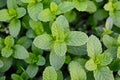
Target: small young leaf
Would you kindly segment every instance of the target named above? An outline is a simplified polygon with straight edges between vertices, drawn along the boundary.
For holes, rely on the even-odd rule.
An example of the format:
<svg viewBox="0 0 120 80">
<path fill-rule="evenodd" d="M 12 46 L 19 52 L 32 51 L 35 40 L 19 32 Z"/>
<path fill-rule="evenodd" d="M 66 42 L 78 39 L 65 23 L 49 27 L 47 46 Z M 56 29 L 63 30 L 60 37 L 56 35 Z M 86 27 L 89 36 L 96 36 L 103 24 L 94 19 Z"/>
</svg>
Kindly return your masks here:
<svg viewBox="0 0 120 80">
<path fill-rule="evenodd" d="M 49 66 L 50 67 L 46 67 L 43 73 L 43 80 L 57 80 L 57 73 L 53 67 Z"/>
<path fill-rule="evenodd" d="M 63 13 L 65 13 L 73 9 L 74 7 L 74 3 L 73 2 L 65 1 L 63 2 L 61 2 L 58 6 L 58 10 L 59 10 Z"/>
<path fill-rule="evenodd" d="M 56 53 L 52 51 L 50 54 L 50 64 L 57 70 L 59 70 L 63 65 L 65 61 L 65 56 L 58 56 Z"/>
<path fill-rule="evenodd" d="M 9 27 L 10 32 L 11 36 L 16 37 L 17 37 L 19 33 L 21 28 L 21 24 L 20 20 L 13 19 L 10 23 L 8 27 Z"/>
<path fill-rule="evenodd" d="M 87 76 L 86 78 L 86 72 L 85 71 L 78 62 L 74 61 L 72 61 L 69 65 L 69 70 L 71 78 L 71 80 L 86 80 Z"/>
<path fill-rule="evenodd" d="M 97 9 L 95 3 L 92 1 L 87 1 L 88 6 L 87 7 L 86 11 L 90 12 L 91 13 L 95 12 Z"/>
<path fill-rule="evenodd" d="M 55 2 L 51 2 L 50 4 L 50 8 L 51 12 L 56 12 L 58 8 L 58 6 Z"/>
<path fill-rule="evenodd" d="M 36 21 L 30 20 L 29 22 L 30 26 L 34 31 L 37 35 L 39 35 L 43 33 L 44 32 L 43 25 L 40 21 Z"/>
<path fill-rule="evenodd" d="M 21 8 L 23 7 L 19 8 L 16 8 L 16 12 L 17 16 L 15 17 L 19 18 L 23 17 L 26 13 L 26 12 L 25 8 Z"/>
<path fill-rule="evenodd" d="M 54 45 L 53 49 L 56 55 L 60 56 L 64 56 L 67 51 L 67 46 L 65 42 L 59 43 L 60 42 L 55 42 Z"/>
<path fill-rule="evenodd" d="M 44 65 L 46 61 L 44 57 L 40 55 L 38 55 L 38 60 L 36 64 L 40 66 Z"/>
<path fill-rule="evenodd" d="M 94 71 L 94 74 L 95 80 L 114 80 L 114 78 L 111 70 L 107 67 L 102 67 Z"/>
<path fill-rule="evenodd" d="M 102 53 L 102 46 L 99 40 L 96 36 L 92 35 L 91 35 L 88 40 L 87 44 L 87 48 L 88 56 L 92 58 L 93 58 L 97 55 L 101 53 Z"/>
<path fill-rule="evenodd" d="M 113 26 L 113 19 L 110 17 L 108 17 L 106 21 L 105 26 L 107 29 L 111 30 Z"/>
<path fill-rule="evenodd" d="M 39 68 L 37 67 L 39 66 L 33 65 L 29 65 L 26 70 L 26 71 L 30 78 L 33 78 L 37 73 Z"/>
<path fill-rule="evenodd" d="M 36 1 L 34 0 L 20 0 L 24 3 L 34 3 Z"/>
<path fill-rule="evenodd" d="M 11 78 L 13 79 L 11 80 L 23 80 L 22 77 L 16 74 L 12 74 Z"/>
<path fill-rule="evenodd" d="M 54 17 L 49 8 L 47 8 L 43 10 L 39 13 L 38 19 L 41 21 L 46 22 L 50 21 L 54 19 Z"/>
<path fill-rule="evenodd" d="M 58 70 L 57 73 L 57 80 L 63 80 L 63 75 L 61 70 Z"/>
<path fill-rule="evenodd" d="M 14 48 L 14 55 L 13 56 L 18 59 L 24 59 L 29 57 L 29 53 L 28 52 L 23 46 L 19 45 L 15 45 Z"/>
<path fill-rule="evenodd" d="M 11 36 L 7 36 L 4 41 L 4 44 L 8 47 L 12 47 L 14 44 L 14 38 Z"/>
<path fill-rule="evenodd" d="M 97 68 L 97 64 L 93 61 L 95 60 L 91 59 L 87 61 L 85 65 L 85 68 L 90 71 L 96 70 Z"/>
<path fill-rule="evenodd" d="M 8 47 L 3 47 L 5 48 L 2 48 L 1 52 L 2 56 L 7 58 L 11 56 L 13 53 L 13 49 L 12 49 Z"/>
<path fill-rule="evenodd" d="M 85 33 L 77 31 L 72 31 L 68 34 L 67 41 L 67 45 L 74 46 L 79 46 L 83 45 L 87 42 L 88 38 L 88 37 Z"/>
<path fill-rule="evenodd" d="M 36 37 L 33 42 L 36 47 L 47 50 L 50 49 L 51 49 L 52 39 L 50 35 L 46 34 L 42 34 L 42 35 Z"/>
<path fill-rule="evenodd" d="M 0 21 L 9 21 L 11 18 L 9 14 L 7 9 L 3 9 L 1 10 L 0 11 Z"/>
<path fill-rule="evenodd" d="M 28 9 L 29 16 L 35 21 L 39 20 L 38 19 L 38 17 L 39 13 L 43 10 L 43 4 L 41 3 L 32 3 L 30 4 L 29 4 L 27 9 Z"/>
</svg>

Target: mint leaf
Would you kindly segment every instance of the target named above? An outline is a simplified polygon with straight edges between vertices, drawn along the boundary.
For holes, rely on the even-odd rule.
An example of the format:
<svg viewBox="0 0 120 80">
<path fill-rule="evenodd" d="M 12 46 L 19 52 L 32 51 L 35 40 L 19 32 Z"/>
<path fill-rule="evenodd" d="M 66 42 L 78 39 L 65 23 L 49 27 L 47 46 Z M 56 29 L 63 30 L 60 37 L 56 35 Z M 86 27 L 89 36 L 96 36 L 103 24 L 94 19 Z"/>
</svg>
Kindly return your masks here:
<svg viewBox="0 0 120 80">
<path fill-rule="evenodd" d="M 11 76 L 12 80 L 23 80 L 22 77 L 16 74 L 12 74 Z"/>
<path fill-rule="evenodd" d="M 30 20 L 29 22 L 30 26 L 34 31 L 37 35 L 39 35 L 43 33 L 44 32 L 43 25 L 40 21 L 36 21 Z"/>
<path fill-rule="evenodd" d="M 19 45 L 15 45 L 14 48 L 14 56 L 13 54 L 14 58 L 20 59 L 24 59 L 29 57 L 29 53 L 28 52 L 23 46 Z"/>
<path fill-rule="evenodd" d="M 54 16 L 51 12 L 49 8 L 47 8 L 43 10 L 39 13 L 38 19 L 41 21 L 46 22 L 50 21 L 54 19 Z"/>
<path fill-rule="evenodd" d="M 87 7 L 86 11 L 90 12 L 91 13 L 95 12 L 97 9 L 97 8 L 93 1 L 87 1 L 88 6 Z"/>
<path fill-rule="evenodd" d="M 7 36 L 4 41 L 4 44 L 8 47 L 12 47 L 14 44 L 14 38 L 11 36 Z"/>
<path fill-rule="evenodd" d="M 50 5 L 50 11 L 52 12 L 56 12 L 58 8 L 58 6 L 55 2 L 51 2 Z"/>
<path fill-rule="evenodd" d="M 4 64 L 2 60 L 0 60 L 0 68 L 4 66 Z"/>
<path fill-rule="evenodd" d="M 17 4 L 16 0 L 7 0 L 7 7 L 8 9 L 17 8 L 18 7 Z"/>
<path fill-rule="evenodd" d="M 96 70 L 97 68 L 97 64 L 93 61 L 95 60 L 91 59 L 87 61 L 85 65 L 85 68 L 90 71 Z"/>
<path fill-rule="evenodd" d="M 74 4 L 75 4 L 75 8 L 79 11 L 85 11 L 87 8 L 88 4 L 86 0 L 85 1 L 73 0 Z"/>
<path fill-rule="evenodd" d="M 73 9 L 74 7 L 74 3 L 73 2 L 65 1 L 63 2 L 61 2 L 58 6 L 58 10 L 59 10 L 63 13 L 65 13 Z"/>
<path fill-rule="evenodd" d="M 65 61 L 65 56 L 61 56 L 57 55 L 53 50 L 50 54 L 50 64 L 57 70 L 59 70 L 63 65 Z"/>
<path fill-rule="evenodd" d="M 17 19 L 18 18 L 19 18 L 23 17 L 26 13 L 26 12 L 25 8 L 19 7 L 21 8 L 16 8 Z"/>
<path fill-rule="evenodd" d="M 42 34 L 42 35 L 37 36 L 34 40 L 33 42 L 36 47 L 47 50 L 50 49 L 51 49 L 52 39 L 50 35 L 46 34 Z"/>
<path fill-rule="evenodd" d="M 102 67 L 94 71 L 94 74 L 95 80 L 114 80 L 114 78 L 111 70 L 107 67 Z"/>
<path fill-rule="evenodd" d="M 38 55 L 38 60 L 36 64 L 40 66 L 44 65 L 46 61 L 44 57 L 40 55 Z"/>
<path fill-rule="evenodd" d="M 74 46 L 79 46 L 83 45 L 87 42 L 88 38 L 86 34 L 82 32 L 78 31 L 71 31 L 68 35 L 67 39 L 67 43 L 66 41 L 67 45 Z"/>
<path fill-rule="evenodd" d="M 7 9 L 3 9 L 1 10 L 0 11 L 0 21 L 9 21 L 11 18 L 9 14 Z"/>
<path fill-rule="evenodd" d="M 10 35 L 14 37 L 17 37 L 19 33 L 21 28 L 21 24 L 20 20 L 16 19 L 13 19 L 10 23 L 8 27 L 9 27 Z"/>
<path fill-rule="evenodd" d="M 78 62 L 74 61 L 72 61 L 71 63 L 70 61 L 69 67 L 70 77 L 71 75 L 71 80 L 86 80 L 87 76 L 86 78 L 86 72 L 85 71 Z"/>
<path fill-rule="evenodd" d="M 67 46 L 65 42 L 60 42 L 62 43 L 56 42 L 55 41 L 53 48 L 54 51 L 56 55 L 63 56 L 64 56 L 67 51 Z"/>
<path fill-rule="evenodd" d="M 7 58 L 11 56 L 13 53 L 13 49 L 12 49 L 8 47 L 3 47 L 5 48 L 2 48 L 1 52 L 2 56 Z"/>
<path fill-rule="evenodd" d="M 32 0 L 20 0 L 24 3 L 34 3 L 36 1 Z"/>
<path fill-rule="evenodd" d="M 43 73 L 43 80 L 57 80 L 57 73 L 53 67 L 49 66 L 50 67 L 46 67 Z"/>
<path fill-rule="evenodd" d="M 37 73 L 39 68 L 37 67 L 39 66 L 33 65 L 29 65 L 26 70 L 26 71 L 30 78 L 33 78 Z"/>
<path fill-rule="evenodd" d="M 116 45 L 117 41 L 112 37 L 108 35 L 104 35 L 102 39 L 104 44 L 107 48 L 110 48 Z"/>
<path fill-rule="evenodd" d="M 101 53 L 102 53 L 102 46 L 99 40 L 96 36 L 92 35 L 91 35 L 88 40 L 87 44 L 87 48 L 88 56 L 92 58 L 95 58 L 95 56 Z"/>
<path fill-rule="evenodd" d="M 43 4 L 41 3 L 32 3 L 30 4 L 29 4 L 27 8 L 28 10 L 29 16 L 35 21 L 39 20 L 38 19 L 38 17 L 39 13 L 43 10 Z"/>
</svg>

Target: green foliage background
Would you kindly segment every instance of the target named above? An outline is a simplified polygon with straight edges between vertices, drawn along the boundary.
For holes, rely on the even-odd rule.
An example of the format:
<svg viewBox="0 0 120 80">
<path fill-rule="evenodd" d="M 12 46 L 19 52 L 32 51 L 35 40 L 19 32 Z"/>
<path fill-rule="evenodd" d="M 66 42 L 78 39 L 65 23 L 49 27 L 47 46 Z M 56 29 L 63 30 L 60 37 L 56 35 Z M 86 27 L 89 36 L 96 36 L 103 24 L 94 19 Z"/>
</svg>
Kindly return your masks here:
<svg viewBox="0 0 120 80">
<path fill-rule="evenodd" d="M 0 80 L 120 80 L 120 23 L 120 0 L 0 0 Z"/>
</svg>

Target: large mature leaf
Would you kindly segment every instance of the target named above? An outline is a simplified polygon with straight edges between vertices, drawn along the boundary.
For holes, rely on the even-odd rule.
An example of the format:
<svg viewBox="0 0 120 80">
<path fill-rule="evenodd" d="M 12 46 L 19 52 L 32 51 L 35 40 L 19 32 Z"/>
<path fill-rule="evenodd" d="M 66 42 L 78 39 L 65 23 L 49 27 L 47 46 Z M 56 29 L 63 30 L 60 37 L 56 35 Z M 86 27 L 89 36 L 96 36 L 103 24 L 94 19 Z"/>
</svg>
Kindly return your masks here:
<svg viewBox="0 0 120 80">
<path fill-rule="evenodd" d="M 93 61 L 95 60 L 91 59 L 87 61 L 85 65 L 85 68 L 90 71 L 96 70 L 97 68 L 97 64 Z"/>
<path fill-rule="evenodd" d="M 55 42 L 53 48 L 54 51 L 56 55 L 60 56 L 64 56 L 67 51 L 67 46 L 65 42 Z"/>
<path fill-rule="evenodd" d="M 0 11 L 0 21 L 9 21 L 11 18 L 9 14 L 7 9 L 3 9 L 1 10 Z"/>
<path fill-rule="evenodd" d="M 85 33 L 78 31 L 72 31 L 68 34 L 67 41 L 67 45 L 74 46 L 79 46 L 83 45 L 87 42 L 88 38 L 88 37 Z"/>
<path fill-rule="evenodd" d="M 29 4 L 27 9 L 28 9 L 29 16 L 34 20 L 37 21 L 38 20 L 38 16 L 39 14 L 43 9 L 43 4 L 41 3 L 32 3 L 30 4 Z"/>
<path fill-rule="evenodd" d="M 96 36 L 92 35 L 91 35 L 88 40 L 87 44 L 87 48 L 88 56 L 94 58 L 96 57 L 94 56 L 96 56 L 101 53 L 102 53 L 102 46 L 99 40 Z"/>
<path fill-rule="evenodd" d="M 50 64 L 57 70 L 59 70 L 63 65 L 65 61 L 65 55 L 63 56 L 58 56 L 53 50 L 50 54 Z"/>
<path fill-rule="evenodd" d="M 85 71 L 78 62 L 72 61 L 69 65 L 69 70 L 71 78 L 71 80 L 86 80 L 87 76 L 86 78 L 86 72 Z"/>
<path fill-rule="evenodd" d="M 36 47 L 47 50 L 50 49 L 51 49 L 52 40 L 51 36 L 47 34 L 42 34 L 44 35 L 40 35 L 35 38 L 33 42 Z"/>
<path fill-rule="evenodd" d="M 73 2 L 65 1 L 63 2 L 61 2 L 58 6 L 58 10 L 62 11 L 61 12 L 61 13 L 65 13 L 73 9 L 74 7 L 74 3 Z"/>
<path fill-rule="evenodd" d="M 26 70 L 26 71 L 30 78 L 33 78 L 37 73 L 39 69 L 38 66 L 34 65 L 29 65 Z"/>
<path fill-rule="evenodd" d="M 86 11 L 90 12 L 91 13 L 95 12 L 97 9 L 97 8 L 94 2 L 92 1 L 87 1 L 88 6 L 87 7 Z"/>
<path fill-rule="evenodd" d="M 102 67 L 94 71 L 94 74 L 95 80 L 114 80 L 114 78 L 111 70 L 107 67 Z"/>
<path fill-rule="evenodd" d="M 16 0 L 7 0 L 7 7 L 8 9 L 17 8 L 18 7 L 17 4 Z"/>
<path fill-rule="evenodd" d="M 39 13 L 38 19 L 41 21 L 46 22 L 50 21 L 54 19 L 54 16 L 51 12 L 49 8 L 47 8 L 43 10 Z"/>
<path fill-rule="evenodd" d="M 21 28 L 21 24 L 20 20 L 16 19 L 13 19 L 10 23 L 8 27 L 9 27 L 10 35 L 14 37 L 17 37 L 19 33 Z"/>
<path fill-rule="evenodd" d="M 29 53 L 28 52 L 23 46 L 19 45 L 15 45 L 14 48 L 14 55 L 13 56 L 18 59 L 25 59 L 29 57 Z"/>
<path fill-rule="evenodd" d="M 57 80 L 57 73 L 53 67 L 49 66 L 50 67 L 46 67 L 43 73 L 43 80 Z"/>
<path fill-rule="evenodd" d="M 23 7 L 19 8 L 16 8 L 17 18 L 19 18 L 23 17 L 26 13 L 26 12 L 25 8 L 21 8 Z"/>
</svg>

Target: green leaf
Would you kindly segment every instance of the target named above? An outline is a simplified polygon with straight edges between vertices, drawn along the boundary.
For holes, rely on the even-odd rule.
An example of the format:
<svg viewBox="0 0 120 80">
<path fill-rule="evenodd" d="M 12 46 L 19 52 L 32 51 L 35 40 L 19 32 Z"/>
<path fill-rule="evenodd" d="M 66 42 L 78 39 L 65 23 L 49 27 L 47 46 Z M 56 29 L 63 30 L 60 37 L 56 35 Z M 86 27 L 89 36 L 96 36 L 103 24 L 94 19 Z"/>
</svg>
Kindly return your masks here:
<svg viewBox="0 0 120 80">
<path fill-rule="evenodd" d="M 55 41 L 53 48 L 54 51 L 56 55 L 60 56 L 64 56 L 67 51 L 67 46 L 65 42 L 60 42 L 62 43 L 56 42 Z"/>
<path fill-rule="evenodd" d="M 4 76 L 0 76 L 0 80 L 6 80 L 6 77 Z"/>
<path fill-rule="evenodd" d="M 17 4 L 16 0 L 7 0 L 7 8 L 10 9 L 14 8 L 14 9 L 18 7 Z"/>
<path fill-rule="evenodd" d="M 29 16 L 35 21 L 39 20 L 38 19 L 38 17 L 39 13 L 43 10 L 43 4 L 41 3 L 32 3 L 30 4 L 29 4 L 27 8 L 28 10 Z"/>
<path fill-rule="evenodd" d="M 26 71 L 30 78 L 36 77 L 35 76 L 37 73 L 39 68 L 37 67 L 39 66 L 33 65 L 29 65 L 26 70 Z"/>
<path fill-rule="evenodd" d="M 20 0 L 24 3 L 34 3 L 36 1 L 34 0 Z"/>
<path fill-rule="evenodd" d="M 46 61 L 44 57 L 40 55 L 38 55 L 38 60 L 36 64 L 40 66 L 43 66 L 44 65 Z"/>
<path fill-rule="evenodd" d="M 87 61 L 85 65 L 85 68 L 90 71 L 96 70 L 97 68 L 97 64 L 93 61 L 95 60 L 91 59 Z"/>
<path fill-rule="evenodd" d="M 74 4 L 75 4 L 75 8 L 79 11 L 85 11 L 86 10 L 88 5 L 87 1 L 85 1 L 73 0 Z"/>
<path fill-rule="evenodd" d="M 7 58 L 11 56 L 13 53 L 13 49 L 8 47 L 3 47 L 5 48 L 2 48 L 1 52 L 2 56 Z"/>
<path fill-rule="evenodd" d="M 39 13 L 38 19 L 41 21 L 45 22 L 52 21 L 54 18 L 54 16 L 51 12 L 49 8 L 47 8 L 43 10 Z"/>
<path fill-rule="evenodd" d="M 9 14 L 7 9 L 3 9 L 1 10 L 0 11 L 0 21 L 9 21 L 11 18 Z"/>
<path fill-rule="evenodd" d="M 110 47 L 116 46 L 117 41 L 112 37 L 108 35 L 104 35 L 102 39 L 104 44 L 107 48 L 112 48 Z"/>
<path fill-rule="evenodd" d="M 51 2 L 50 4 L 50 8 L 51 12 L 56 12 L 58 8 L 58 6 L 55 2 Z"/>
<path fill-rule="evenodd" d="M 0 0 L 0 8 L 4 7 L 6 5 L 7 1 L 8 0 Z"/>
<path fill-rule="evenodd" d="M 63 80 L 63 75 L 61 70 L 58 70 L 57 73 L 57 80 Z"/>
<path fill-rule="evenodd" d="M 20 38 L 19 39 L 17 42 L 17 44 L 19 44 L 26 48 L 27 49 L 31 46 L 32 42 L 33 41 L 28 38 L 29 37 L 24 36 Z"/>
<path fill-rule="evenodd" d="M 95 80 L 114 80 L 114 78 L 111 70 L 107 67 L 102 67 L 94 71 L 94 74 Z"/>
<path fill-rule="evenodd" d="M 0 60 L 0 68 L 4 66 L 4 64 L 2 60 Z"/>
<path fill-rule="evenodd" d="M 87 7 L 86 11 L 90 12 L 91 13 L 95 12 L 97 9 L 97 8 L 94 2 L 92 1 L 87 1 L 88 6 Z"/>
<path fill-rule="evenodd" d="M 57 70 L 59 70 L 63 65 L 65 61 L 65 56 L 58 56 L 53 50 L 50 54 L 50 64 Z"/>
<path fill-rule="evenodd" d="M 43 25 L 40 21 L 36 21 L 30 20 L 29 22 L 30 26 L 34 31 L 37 35 L 39 35 L 43 33 L 44 32 Z"/>
<path fill-rule="evenodd" d="M 95 57 L 100 60 L 100 65 L 105 66 L 111 63 L 113 59 L 113 58 L 110 52 L 106 50 L 105 52 L 98 57 Z"/>
<path fill-rule="evenodd" d="M 49 66 L 50 67 L 46 67 L 43 73 L 43 80 L 57 80 L 57 73 L 53 67 Z"/>
<path fill-rule="evenodd" d="M 108 17 L 106 21 L 105 26 L 107 29 L 111 30 L 113 26 L 113 19 L 110 17 Z"/>
<path fill-rule="evenodd" d="M 14 58 L 20 59 L 24 59 L 29 57 L 29 53 L 28 52 L 23 46 L 19 45 L 15 45 L 14 48 L 14 56 L 13 54 Z"/>
<path fill-rule="evenodd" d="M 17 19 L 18 18 L 19 18 L 23 17 L 26 13 L 26 12 L 25 8 L 21 8 L 23 7 L 19 8 L 16 8 Z"/>
<path fill-rule="evenodd" d="M 33 42 L 36 47 L 46 50 L 51 49 L 52 39 L 50 35 L 46 34 L 42 34 L 42 35 L 36 37 Z"/>
<path fill-rule="evenodd" d="M 74 61 L 72 61 L 69 65 L 69 73 L 70 71 L 71 80 L 86 80 L 87 78 L 85 70 L 84 70 L 78 62 Z"/>
<path fill-rule="evenodd" d="M 87 42 L 88 38 L 88 37 L 85 33 L 78 31 L 72 31 L 68 34 L 67 39 L 67 43 L 66 41 L 67 45 L 74 46 L 79 46 L 83 45 Z"/>
<path fill-rule="evenodd" d="M 12 80 L 23 80 L 22 77 L 16 74 L 12 74 L 11 76 Z"/>
<path fill-rule="evenodd" d="M 16 19 L 18 20 L 14 19 L 10 22 L 10 23 L 8 27 L 9 27 L 10 35 L 14 37 L 17 37 L 20 32 L 21 27 L 21 23 L 20 20 Z"/>
<path fill-rule="evenodd" d="M 11 36 L 7 36 L 4 41 L 4 44 L 8 47 L 12 47 L 14 44 L 14 38 Z"/>
<path fill-rule="evenodd" d="M 120 1 L 116 1 L 113 5 L 115 10 L 120 10 Z"/>
<path fill-rule="evenodd" d="M 119 58 L 120 60 L 120 47 L 118 47 L 117 50 L 117 58 Z"/>
<path fill-rule="evenodd" d="M 61 2 L 58 6 L 58 10 L 59 10 L 63 13 L 65 13 L 73 9 L 74 7 L 74 3 L 73 2 L 65 1 L 63 2 Z"/>
<path fill-rule="evenodd" d="M 96 58 L 94 57 L 96 56 L 101 53 L 102 53 L 102 46 L 99 40 L 96 36 L 92 35 L 91 35 L 88 40 L 87 44 L 87 48 L 88 56 L 92 58 Z"/>
</svg>

